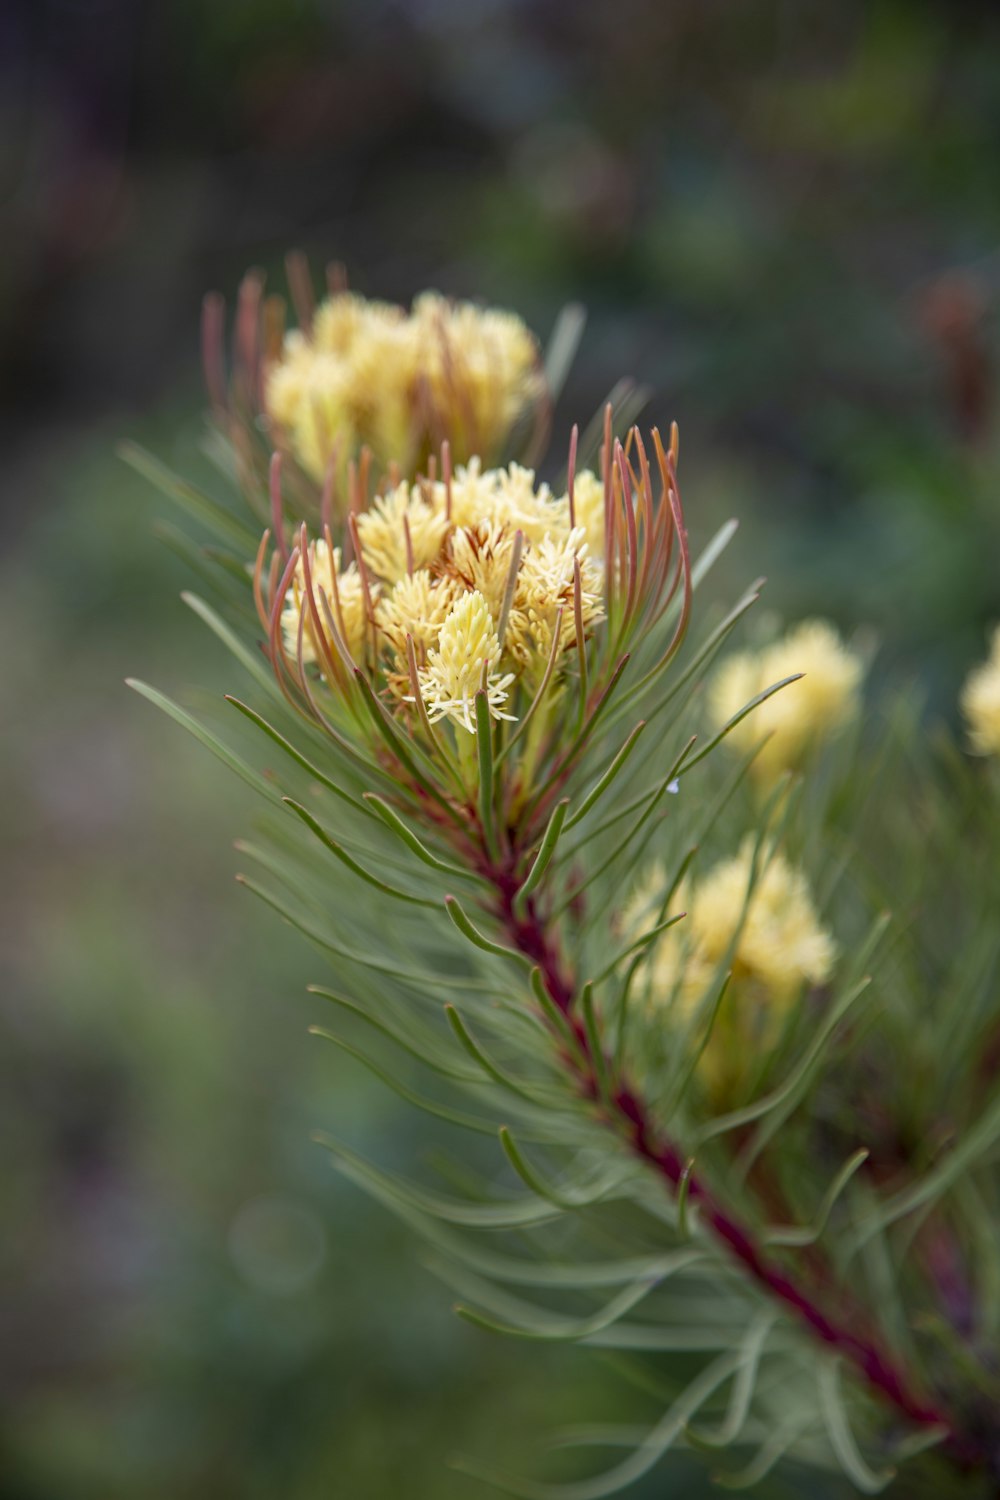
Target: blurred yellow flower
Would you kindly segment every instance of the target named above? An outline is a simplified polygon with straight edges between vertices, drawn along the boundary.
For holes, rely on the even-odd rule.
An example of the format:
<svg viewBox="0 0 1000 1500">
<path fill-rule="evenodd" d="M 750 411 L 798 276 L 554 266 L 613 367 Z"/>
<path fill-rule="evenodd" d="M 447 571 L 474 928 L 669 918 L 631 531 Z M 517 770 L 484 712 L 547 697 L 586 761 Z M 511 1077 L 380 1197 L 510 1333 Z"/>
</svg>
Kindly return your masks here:
<svg viewBox="0 0 1000 1500">
<path fill-rule="evenodd" d="M 720 968 L 731 971 L 730 987 L 700 1062 L 705 1083 L 716 1094 L 742 1077 L 756 1050 L 772 1045 L 780 1023 L 804 987 L 824 984 L 831 977 L 836 956 L 834 941 L 819 920 L 804 873 L 776 851 L 761 849 L 753 891 L 750 886 L 755 840 L 747 838 L 736 856 L 717 864 L 702 880 L 685 884 L 671 901 L 669 915 L 686 912 L 684 919 L 664 933 L 650 947 L 646 961 L 649 1015 L 666 1014 L 676 1005 L 678 1015 L 688 1017 L 721 979 Z M 666 887 L 664 867 L 654 865 L 626 907 L 624 925 L 627 934 L 639 935 L 657 920 Z"/>
<path fill-rule="evenodd" d="M 829 738 L 858 712 L 863 666 L 861 656 L 846 647 L 830 623 L 809 619 L 792 628 L 781 640 L 758 652 L 737 653 L 724 662 L 709 688 L 709 711 L 719 729 L 755 696 L 776 682 L 800 672 L 804 675 L 765 701 L 737 725 L 727 738 L 736 750 L 747 751 L 767 736 L 753 763 L 752 773 L 760 782 L 771 783 L 784 771 L 798 768 L 811 748 Z"/>
<path fill-rule="evenodd" d="M 445 414 L 454 425 L 453 449 L 457 458 L 469 455 L 496 456 L 520 414 L 546 394 L 538 344 L 522 320 L 508 311 L 480 308 L 469 302 L 452 302 L 430 291 L 415 300 L 412 315 L 419 361 L 419 374 L 429 387 L 431 405 L 440 425 Z M 435 434 L 438 440 L 449 433 L 442 429 Z"/>
<path fill-rule="evenodd" d="M 988 658 L 969 673 L 961 694 L 961 707 L 968 724 L 970 744 L 974 752 L 981 755 L 1000 755 L 1000 626 L 993 631 Z"/>
<path fill-rule="evenodd" d="M 450 301 L 432 292 L 417 298 L 410 313 L 389 304 L 367 300 L 347 291 L 333 294 L 318 307 L 309 333 L 294 329 L 286 335 L 280 357 L 270 366 L 265 379 L 265 409 L 304 469 L 316 480 L 322 480 L 334 455 L 342 465 L 366 443 L 382 469 L 394 461 L 408 474 L 446 438 L 457 462 L 477 454 L 496 460 L 515 424 L 544 400 L 546 389 L 538 345 L 527 327 L 513 314 Z"/>
</svg>

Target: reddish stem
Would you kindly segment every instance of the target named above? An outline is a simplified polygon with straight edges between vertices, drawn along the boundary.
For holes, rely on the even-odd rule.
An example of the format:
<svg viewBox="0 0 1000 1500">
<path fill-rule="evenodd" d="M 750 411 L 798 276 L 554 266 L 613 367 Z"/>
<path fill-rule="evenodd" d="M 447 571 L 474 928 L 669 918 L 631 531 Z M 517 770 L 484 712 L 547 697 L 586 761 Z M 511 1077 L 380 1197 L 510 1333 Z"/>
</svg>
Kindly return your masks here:
<svg viewBox="0 0 1000 1500">
<path fill-rule="evenodd" d="M 941 1447 L 958 1466 L 967 1469 L 979 1467 L 987 1460 L 984 1445 L 978 1438 L 961 1434 L 951 1416 L 917 1393 L 878 1342 L 824 1311 L 787 1271 L 767 1258 L 749 1230 L 717 1201 L 701 1177 L 695 1176 L 685 1155 L 658 1130 L 643 1099 L 623 1081 L 610 1100 L 633 1150 L 676 1189 L 686 1181 L 688 1201 L 698 1204 L 701 1218 L 755 1282 L 800 1319 L 814 1335 L 843 1355 L 874 1391 L 916 1427 L 942 1427 L 947 1433 Z M 518 881 L 510 869 L 485 868 L 497 892 L 499 913 L 512 943 L 538 967 L 550 997 L 573 1024 L 584 1062 L 564 1052 L 563 1056 L 584 1095 L 593 1098 L 599 1092 L 584 1028 L 572 1013 L 576 986 L 565 970 L 556 942 L 550 936 L 535 904 L 529 900 L 523 913 L 514 910 Z"/>
</svg>

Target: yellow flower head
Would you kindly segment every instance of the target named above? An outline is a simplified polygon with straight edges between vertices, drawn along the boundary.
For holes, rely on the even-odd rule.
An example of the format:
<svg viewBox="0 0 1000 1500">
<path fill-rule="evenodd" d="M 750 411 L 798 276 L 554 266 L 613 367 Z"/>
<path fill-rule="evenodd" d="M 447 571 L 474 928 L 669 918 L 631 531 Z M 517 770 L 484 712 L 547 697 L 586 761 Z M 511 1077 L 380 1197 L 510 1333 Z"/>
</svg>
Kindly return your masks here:
<svg viewBox="0 0 1000 1500">
<path fill-rule="evenodd" d="M 546 483 L 536 484 L 535 472 L 514 463 L 505 468 L 484 471 L 478 459 L 473 459 L 467 466 L 459 466 L 451 483 L 451 520 L 456 526 L 473 528 L 486 521 L 507 528 L 511 534 L 520 529 L 527 542 L 538 543 L 547 537 L 568 537 L 570 528 L 568 495 L 554 496 Z M 441 481 L 433 487 L 434 502 L 443 508 L 446 502 L 446 487 Z M 594 478 L 586 473 L 577 477 L 577 486 L 583 478 Z M 603 507 L 603 486 L 600 500 Z"/>
<path fill-rule="evenodd" d="M 379 624 L 394 652 L 400 672 L 407 660 L 406 636 L 412 637 L 417 661 L 424 661 L 430 647 L 437 645 L 441 628 L 459 594 L 453 581 L 443 577 L 436 577 L 425 567 L 400 578 L 388 596 L 383 599 L 379 615 Z"/>
<path fill-rule="evenodd" d="M 381 469 L 394 462 L 410 473 L 432 448 L 448 438 L 456 463 L 477 453 L 496 459 L 515 424 L 545 397 L 545 383 L 537 342 L 516 316 L 426 294 L 416 300 L 411 311 L 339 291 L 319 305 L 308 333 L 296 329 L 286 336 L 280 357 L 270 366 L 265 383 L 265 409 L 306 472 L 321 481 L 335 454 L 341 467 L 367 443 Z"/>
<path fill-rule="evenodd" d="M 515 533 L 496 521 L 484 520 L 475 525 L 458 527 L 451 533 L 442 563 L 445 574 L 466 590 L 480 592 L 486 603 L 494 624 L 498 626 L 513 559 Z"/>
<path fill-rule="evenodd" d="M 591 557 L 603 558 L 605 542 L 605 497 L 603 480 L 591 471 L 583 470 L 574 475 L 574 508 L 576 524 L 583 528 Z"/>
<path fill-rule="evenodd" d="M 971 671 L 962 690 L 961 706 L 968 724 L 971 747 L 975 753 L 982 755 L 1000 755 L 1000 626 L 993 631 L 989 656 L 986 660 Z"/>
<path fill-rule="evenodd" d="M 457 466 L 450 487 L 450 514 L 453 524 L 462 527 L 472 527 L 496 517 L 498 509 L 497 491 L 498 487 L 498 470 L 484 470 L 479 457 L 472 457 L 467 464 Z M 438 481 L 433 488 L 434 501 L 443 511 L 448 503 L 448 488 L 443 481 Z"/>
<path fill-rule="evenodd" d="M 277 543 L 268 553 L 269 528 L 258 551 L 253 587 L 268 655 L 283 687 L 328 733 L 359 740 L 400 776 L 414 778 L 441 807 L 467 796 L 489 763 L 505 778 L 506 817 L 527 807 L 540 818 L 551 814 L 537 794 L 544 769 L 563 778 L 585 741 L 579 730 L 626 667 L 633 647 L 657 621 L 684 574 L 673 641 L 682 640 L 690 606 L 689 558 L 676 479 L 676 433 L 667 450 L 656 430 L 650 436 L 660 492 L 657 497 L 641 436 L 634 429 L 625 448 L 613 435 L 608 409 L 602 463 L 608 485 L 581 470 L 575 489 L 583 498 L 578 523 L 568 493 L 554 492 L 525 467 L 488 468 L 476 457 L 451 469 L 447 454 L 412 482 L 381 479 L 371 499 L 363 464 L 353 468 L 347 520 L 324 514 L 322 543 L 310 542 L 305 522 L 291 539 L 280 515 L 281 489 L 271 489 Z M 314 336 L 333 348 L 349 345 L 371 312 L 356 299 L 328 309 Z M 380 313 L 391 339 L 413 322 Z M 485 705 L 493 724 L 491 741 L 476 744 Z M 588 533 L 607 539 L 608 560 L 592 553 Z M 475 825 L 489 840 L 486 805 L 475 808 Z M 610 522 L 598 527 L 596 497 Z M 440 791 L 428 792 L 427 779 L 440 775 Z M 316 695 L 311 685 L 317 671 L 324 681 Z"/>
<path fill-rule="evenodd" d="M 419 672 L 420 689 L 431 723 L 448 716 L 470 733 L 475 733 L 475 694 L 484 687 L 492 718 L 511 718 L 501 710 L 513 678 L 512 672 L 500 676 L 495 669 L 500 656 L 500 645 L 486 601 L 478 591 L 463 593 L 449 612 L 441 628 L 437 647 L 429 652 L 427 666 Z"/>
<path fill-rule="evenodd" d="M 602 574 L 590 557 L 583 527 L 578 527 L 560 536 L 547 535 L 527 553 L 518 576 L 510 633 L 510 651 L 528 667 L 544 668 L 549 658 L 560 609 L 559 650 L 567 650 L 576 644 L 575 565 L 579 564 L 581 577 L 580 604 L 584 636 L 603 616 Z"/>
<path fill-rule="evenodd" d="M 651 1015 L 676 1004 L 681 1015 L 690 1015 L 718 981 L 720 968 L 728 967 L 733 978 L 700 1064 L 706 1085 L 715 1093 L 743 1077 L 755 1047 L 770 1046 L 783 1017 L 804 987 L 824 984 L 830 979 L 836 956 L 834 941 L 819 921 L 804 873 L 776 851 L 760 851 L 756 882 L 750 891 L 754 839 L 746 840 L 737 855 L 716 865 L 701 881 L 687 883 L 673 898 L 670 915 L 685 911 L 685 918 L 652 943 L 647 955 L 649 1010 Z M 666 881 L 662 866 L 653 866 L 625 910 L 624 925 L 628 935 L 637 936 L 657 922 Z"/>
<path fill-rule="evenodd" d="M 811 748 L 829 738 L 857 713 L 863 670 L 862 659 L 843 644 L 833 627 L 823 621 L 810 619 L 793 628 L 781 640 L 759 652 L 737 653 L 724 663 L 710 687 L 709 711 L 720 728 L 757 694 L 786 677 L 803 672 L 801 679 L 781 689 L 741 721 L 728 737 L 735 749 L 748 750 L 768 735 L 753 763 L 753 774 L 763 783 L 774 781 L 783 771 L 798 768 Z"/>
<path fill-rule="evenodd" d="M 318 307 L 313 320 L 312 341 L 316 351 L 343 357 L 349 355 L 359 343 L 380 333 L 390 334 L 405 322 L 404 309 L 388 303 L 367 299 L 347 291 L 341 291 L 330 296 Z"/>
<path fill-rule="evenodd" d="M 550 657 L 557 617 L 562 609 L 558 651 L 567 652 L 576 642 L 575 569 L 580 568 L 580 612 L 586 635 L 603 616 L 603 570 L 590 559 L 583 527 L 570 528 L 568 496 L 554 496 L 546 485 L 536 486 L 533 472 L 514 464 L 506 469 L 484 470 L 477 459 L 457 469 L 451 479 L 398 484 L 355 515 L 364 579 L 355 562 L 343 570 L 339 551 L 334 552 L 333 574 L 325 541 L 309 548 L 317 595 L 321 589 L 353 657 L 370 642 L 392 700 L 406 702 L 412 692 L 407 636 L 411 636 L 416 664 L 427 672 L 437 662 L 429 680 L 434 701 L 458 706 L 445 711 L 464 724 L 477 686 L 456 686 L 454 651 L 441 658 L 441 631 L 460 600 L 473 596 L 485 605 L 494 637 L 480 655 L 491 660 L 493 706 L 508 698 L 497 696 L 497 682 L 509 683 L 523 674 L 537 684 Z M 304 617 L 304 662 L 323 661 L 323 651 L 316 652 L 317 625 L 305 593 L 300 564 L 287 595 L 282 620 L 287 645 L 294 650 L 300 612 Z M 472 617 L 457 616 L 450 629 L 467 628 Z M 363 581 L 367 581 L 372 619 L 367 619 Z M 502 641 L 497 636 L 507 602 L 507 618 Z M 320 636 L 326 617 L 320 613 Z"/>
<path fill-rule="evenodd" d="M 521 530 L 528 541 L 536 543 L 549 536 L 569 532 L 569 513 L 567 497 L 554 498 L 546 484 L 536 486 L 534 472 L 513 462 L 507 469 L 498 471 L 493 506 L 494 516 L 513 530 Z"/>
<path fill-rule="evenodd" d="M 284 361 L 270 372 L 267 382 L 267 401 L 272 415 L 289 433 L 298 460 L 314 477 L 321 478 L 332 455 L 338 453 L 343 457 L 352 444 L 353 427 L 347 378 L 341 362 L 334 356 L 315 352 L 298 333 L 288 335 L 295 341 Z"/>
<path fill-rule="evenodd" d="M 427 567 L 439 554 L 450 525 L 442 508 L 425 499 L 419 487 L 404 483 L 375 500 L 371 508 L 358 514 L 357 523 L 363 556 L 368 567 L 388 583 L 396 583 L 410 571 Z"/>
<path fill-rule="evenodd" d="M 274 419 L 286 427 L 292 427 L 296 421 L 300 410 L 306 402 L 306 392 L 315 358 L 314 350 L 304 336 L 296 330 L 288 333 L 285 339 L 283 359 L 269 371 L 267 386 L 267 405 Z"/>
<path fill-rule="evenodd" d="M 290 658 L 297 659 L 301 629 L 302 658 L 305 663 L 318 662 L 322 672 L 327 664 L 326 649 L 322 644 L 325 636 L 330 647 L 327 609 L 348 652 L 357 664 L 363 660 L 368 620 L 362 580 L 354 562 L 342 571 L 340 548 L 331 550 L 325 541 L 319 540 L 309 545 L 309 571 L 318 624 L 307 596 L 306 573 L 302 559 L 297 563 L 291 587 L 287 595 L 281 619 L 285 649 Z M 377 612 L 380 590 L 376 583 L 370 591 L 373 607 Z"/>
<path fill-rule="evenodd" d="M 829 980 L 835 952 L 832 940 L 819 923 L 804 873 L 790 864 L 782 854 L 761 851 L 759 876 L 754 886 L 733 957 L 734 976 L 760 988 L 780 1007 L 787 1006 L 804 984 L 818 985 Z M 733 937 L 749 887 L 754 841 L 747 839 L 736 856 L 716 866 L 694 890 L 689 916 L 693 939 L 704 959 L 714 964 L 722 960 Z"/>
<path fill-rule="evenodd" d="M 517 418 L 545 393 L 537 343 L 522 321 L 512 313 L 480 308 L 468 302 L 452 303 L 435 293 L 425 293 L 414 302 L 412 319 L 418 332 L 421 380 L 426 384 L 434 411 L 450 414 L 457 424 L 456 455 L 496 454 Z"/>
</svg>

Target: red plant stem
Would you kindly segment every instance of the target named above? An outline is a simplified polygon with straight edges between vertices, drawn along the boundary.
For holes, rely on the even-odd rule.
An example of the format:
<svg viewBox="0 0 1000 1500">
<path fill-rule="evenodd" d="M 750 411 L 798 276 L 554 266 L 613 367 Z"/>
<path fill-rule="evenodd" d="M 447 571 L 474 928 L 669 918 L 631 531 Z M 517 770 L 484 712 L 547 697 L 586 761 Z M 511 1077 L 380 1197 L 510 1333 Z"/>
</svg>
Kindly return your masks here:
<svg viewBox="0 0 1000 1500">
<path fill-rule="evenodd" d="M 643 1100 L 629 1085 L 621 1083 L 612 1097 L 613 1108 L 634 1152 L 649 1164 L 676 1190 L 686 1181 L 688 1201 L 699 1204 L 701 1218 L 755 1282 L 801 1320 L 815 1336 L 842 1355 L 876 1393 L 916 1427 L 945 1429 L 942 1448 L 962 1469 L 977 1468 L 986 1462 L 985 1446 L 978 1438 L 961 1434 L 951 1416 L 919 1395 L 889 1356 L 877 1343 L 823 1310 L 786 1270 L 768 1260 L 751 1232 L 718 1202 L 701 1178 L 694 1175 L 684 1154 L 658 1131 Z M 557 947 L 532 900 L 519 915 L 514 904 L 518 882 L 509 870 L 489 866 L 484 869 L 497 891 L 499 914 L 514 946 L 537 965 L 549 995 L 573 1026 L 585 1063 L 564 1055 L 586 1097 L 597 1097 L 598 1089 L 585 1031 L 572 1010 L 576 987 L 565 971 Z"/>
</svg>

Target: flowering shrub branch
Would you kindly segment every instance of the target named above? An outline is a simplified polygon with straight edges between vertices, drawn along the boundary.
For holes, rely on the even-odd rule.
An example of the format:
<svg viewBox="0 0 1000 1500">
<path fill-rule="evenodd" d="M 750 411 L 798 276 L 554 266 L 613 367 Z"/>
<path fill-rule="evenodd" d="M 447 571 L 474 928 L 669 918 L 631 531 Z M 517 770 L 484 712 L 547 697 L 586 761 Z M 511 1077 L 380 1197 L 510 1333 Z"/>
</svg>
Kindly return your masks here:
<svg viewBox="0 0 1000 1500">
<path fill-rule="evenodd" d="M 349 296 L 338 281 L 316 309 L 295 266 L 300 331 L 279 336 L 254 281 L 241 295 L 233 378 L 223 376 L 219 307 L 208 304 L 206 348 L 212 400 L 254 510 L 270 523 L 258 543 L 243 518 L 132 456 L 231 551 L 215 574 L 221 604 L 190 601 L 249 674 L 261 703 L 229 699 L 283 761 L 265 777 L 210 728 L 147 687 L 141 689 L 238 772 L 266 803 L 265 838 L 251 848 L 266 877 L 245 882 L 333 959 L 338 988 L 320 990 L 349 1028 L 328 1035 L 422 1109 L 474 1134 L 498 1136 L 508 1177 L 467 1200 L 397 1179 L 329 1141 L 335 1163 L 426 1235 L 477 1324 L 510 1333 L 616 1350 L 639 1388 L 661 1390 L 666 1409 L 647 1431 L 603 1435 L 628 1455 L 601 1474 L 561 1484 L 490 1476 L 515 1495 L 595 1500 L 641 1477 L 673 1445 L 750 1450 L 726 1483 L 756 1485 L 786 1452 L 876 1493 L 904 1461 L 935 1490 L 995 1483 L 997 1433 L 988 1329 L 1000 1334 L 1000 1299 L 975 1303 L 994 1263 L 976 1206 L 994 1192 L 988 1161 L 1000 1137 L 995 1068 L 926 1118 L 957 1118 L 943 1147 L 903 1151 L 901 1121 L 925 1119 L 884 1057 L 927 1058 L 1000 1034 L 981 966 L 955 976 L 971 1018 L 967 1030 L 913 1011 L 913 965 L 883 955 L 886 919 L 846 883 L 851 843 L 825 868 L 835 807 L 857 830 L 875 822 L 854 753 L 864 664 L 827 624 L 812 622 L 712 667 L 758 593 L 755 585 L 715 627 L 692 636 L 694 592 L 733 533 L 729 526 L 693 561 L 678 483 L 678 437 L 617 430 L 609 405 L 593 470 L 574 427 L 564 485 L 554 491 L 500 452 L 526 411 L 543 402 L 540 355 L 517 319 L 422 299 L 409 314 Z M 990 677 L 983 667 L 965 697 L 977 750 L 989 753 Z M 981 937 L 990 883 L 979 881 L 965 906 Z M 524 1302 L 509 1287 L 536 1287 L 557 1305 Z M 384 388 L 369 374 L 374 357 L 387 361 Z M 902 723 L 890 743 L 912 743 L 913 723 Z M 705 872 L 698 862 L 705 842 L 720 856 Z M 259 463 L 261 427 L 277 450 Z"/>
</svg>

